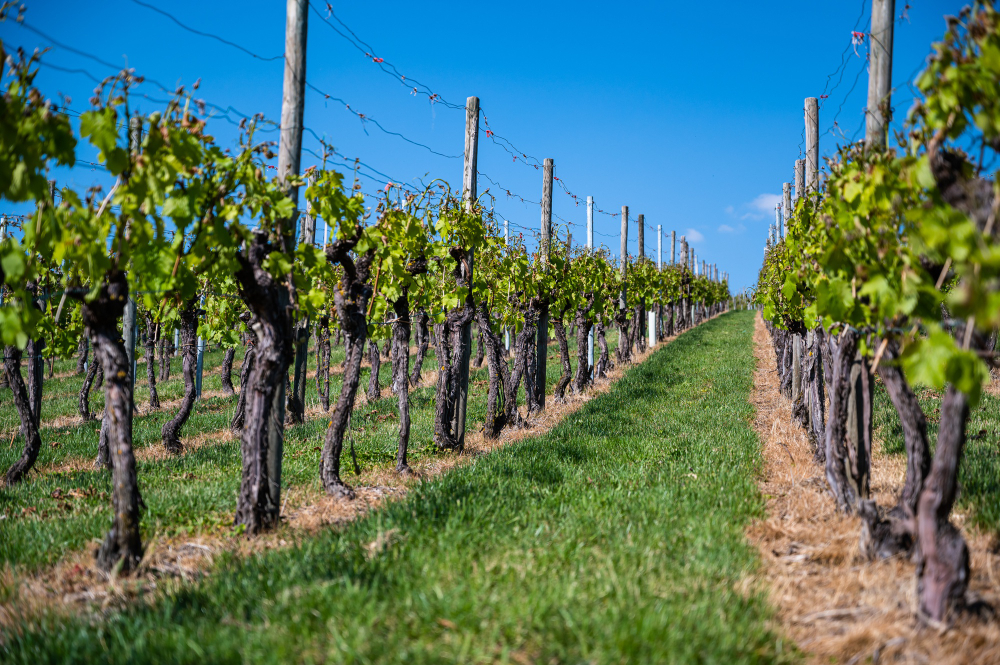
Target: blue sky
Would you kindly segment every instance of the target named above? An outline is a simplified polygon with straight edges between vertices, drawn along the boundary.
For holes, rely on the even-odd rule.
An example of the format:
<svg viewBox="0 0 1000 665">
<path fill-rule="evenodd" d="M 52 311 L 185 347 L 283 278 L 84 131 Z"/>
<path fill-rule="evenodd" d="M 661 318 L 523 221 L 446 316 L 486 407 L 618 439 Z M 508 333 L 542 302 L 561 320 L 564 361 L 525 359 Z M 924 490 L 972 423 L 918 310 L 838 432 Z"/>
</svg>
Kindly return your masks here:
<svg viewBox="0 0 1000 665">
<path fill-rule="evenodd" d="M 462 106 L 469 95 L 478 95 L 490 128 L 531 158 L 554 158 L 557 176 L 580 200 L 579 206 L 557 187 L 552 210 L 561 237 L 569 227 L 575 243 L 585 241 L 585 196 L 613 215 L 595 214 L 596 241 L 618 252 L 621 205 L 629 205 L 631 218 L 642 212 L 649 227 L 663 226 L 665 261 L 671 229 L 688 236 L 700 257 L 730 272 L 734 291 L 754 284 L 775 202 L 802 148 L 803 98 L 828 93 L 820 112 L 821 154 L 831 155 L 845 138 L 861 137 L 867 81 L 863 45 L 853 54 L 851 30 L 867 30 L 871 0 L 814 2 L 482 3 L 434 2 L 331 3 L 336 16 L 380 57 L 451 104 Z M 314 2 L 309 21 L 307 80 L 316 88 L 434 152 L 385 133 L 313 88 L 308 89 L 305 125 L 351 159 L 358 157 L 366 164 L 365 192 L 377 192 L 388 175 L 394 181 L 442 178 L 460 188 L 462 159 L 438 155 L 462 155 L 465 111 L 432 102 L 389 74 L 320 18 L 328 16 L 325 2 Z M 0 24 L 5 49 L 53 46 L 50 38 L 119 66 L 127 65 L 170 88 L 202 80 L 197 96 L 219 106 L 279 118 L 283 64 L 253 57 L 229 45 L 183 30 L 164 16 L 131 0 L 95 2 L 29 1 L 25 21 L 48 39 L 10 21 Z M 192 28 L 217 35 L 268 59 L 283 52 L 284 2 L 247 0 L 241 3 L 141 0 L 163 8 Z M 496 212 L 526 235 L 539 229 L 542 170 L 523 163 L 483 133 L 479 149 L 480 190 L 496 193 Z M 944 30 L 944 15 L 957 13 L 963 2 L 897 0 L 895 37 L 893 71 L 895 116 L 901 120 L 913 100 L 909 83 Z M 72 110 L 85 111 L 95 84 L 84 75 L 43 67 L 37 82 L 46 96 L 70 95 Z M 43 61 L 65 69 L 84 69 L 101 79 L 115 70 L 66 49 L 54 46 Z M 83 189 L 95 183 L 109 184 L 101 174 L 84 165 L 54 173 L 59 185 Z M 210 132 L 226 145 L 235 138 L 235 127 L 220 118 L 210 121 Z M 136 97 L 138 108 L 147 113 L 163 105 Z M 646 251 L 656 253 L 656 234 L 646 229 Z M 166 98 L 149 82 L 141 88 L 152 98 Z M 630 227 L 629 252 L 637 252 L 635 222 Z M 319 152 L 319 142 L 307 133 L 303 146 Z M 304 168 L 319 161 L 306 151 Z M 506 189 L 529 202 L 507 197 Z M 25 212 L 7 205 L 1 212 Z"/>
</svg>

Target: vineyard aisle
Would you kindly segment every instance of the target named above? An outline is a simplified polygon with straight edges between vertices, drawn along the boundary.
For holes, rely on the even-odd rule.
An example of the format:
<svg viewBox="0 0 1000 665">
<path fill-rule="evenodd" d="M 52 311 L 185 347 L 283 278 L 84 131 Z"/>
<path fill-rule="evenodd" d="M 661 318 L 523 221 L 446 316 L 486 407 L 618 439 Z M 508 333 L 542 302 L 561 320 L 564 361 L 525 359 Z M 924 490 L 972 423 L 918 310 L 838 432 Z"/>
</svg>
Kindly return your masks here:
<svg viewBox="0 0 1000 665">
<path fill-rule="evenodd" d="M 788 643 L 768 630 L 773 613 L 753 582 L 760 560 L 743 532 L 765 507 L 757 486 L 761 465 L 749 396 L 753 381 L 753 313 L 729 313 L 687 332 L 626 373 L 618 383 L 547 433 L 500 449 L 435 480 L 418 484 L 405 499 L 391 503 L 340 530 L 327 530 L 287 548 L 221 561 L 215 574 L 146 606 L 136 605 L 101 618 L 49 619 L 4 645 L 9 663 L 63 660 L 250 662 L 779 662 L 796 659 Z"/>
</svg>

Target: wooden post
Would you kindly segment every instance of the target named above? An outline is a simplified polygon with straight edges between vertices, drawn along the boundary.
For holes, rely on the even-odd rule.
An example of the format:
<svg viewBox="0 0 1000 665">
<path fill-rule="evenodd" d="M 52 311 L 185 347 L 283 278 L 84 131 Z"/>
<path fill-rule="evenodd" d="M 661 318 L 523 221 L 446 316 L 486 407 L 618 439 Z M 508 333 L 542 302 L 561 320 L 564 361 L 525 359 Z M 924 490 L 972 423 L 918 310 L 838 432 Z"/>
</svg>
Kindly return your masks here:
<svg viewBox="0 0 1000 665">
<path fill-rule="evenodd" d="M 298 175 L 300 170 L 305 88 L 308 9 L 308 0 L 286 0 L 286 20 L 282 103 L 279 142 L 277 175 L 291 201 L 298 201 L 298 187 L 287 183 L 288 177 Z M 265 463 L 267 470 L 269 504 L 276 513 L 280 512 L 281 481 L 285 411 L 285 377 L 281 377 L 276 388 L 268 421 L 268 444 Z M 286 251 L 292 251 L 296 214 L 283 238 Z M 289 297 L 286 289 L 280 289 L 280 305 L 287 307 Z M 290 327 L 285 332 L 291 342 L 293 333 Z"/>
<path fill-rule="evenodd" d="M 299 320 L 295 322 L 293 335 L 295 356 L 294 361 L 292 387 L 293 396 L 290 401 L 291 421 L 297 424 L 304 422 L 305 412 L 308 354 L 310 323 L 309 317 L 301 314 Z M 316 221 L 311 209 L 311 205 L 307 200 L 306 205 L 306 214 L 301 217 L 301 228 L 298 242 L 310 245 L 314 245 L 315 239 Z"/>
<path fill-rule="evenodd" d="M 791 184 L 786 182 L 782 184 L 783 200 L 783 206 L 785 225 L 785 231 L 787 235 L 787 221 L 791 218 L 793 210 L 791 196 Z"/>
<path fill-rule="evenodd" d="M 544 302 L 539 317 L 536 340 L 536 356 L 535 379 L 536 400 L 541 408 L 545 406 L 547 356 L 549 315 L 548 314 L 548 302 Z M 545 158 L 543 162 L 543 189 L 541 205 L 541 256 L 543 263 L 543 269 L 547 269 L 551 239 L 552 194 L 554 163 L 553 158 Z"/>
<path fill-rule="evenodd" d="M 587 196 L 587 246 L 588 252 L 592 251 L 594 246 L 594 232 L 593 225 L 594 201 L 592 196 Z M 594 331 L 592 326 L 588 336 L 588 366 L 592 369 L 594 366 Z"/>
<path fill-rule="evenodd" d="M 126 353 L 131 374 L 130 378 L 132 389 L 132 400 L 131 407 L 134 412 L 134 403 L 136 368 L 137 310 L 137 305 L 134 295 L 130 292 L 123 314 L 123 338 L 125 342 Z M 129 136 L 130 150 L 134 158 L 139 154 L 141 143 L 141 118 L 137 115 L 130 117 L 129 126 Z M 54 181 L 50 181 L 54 193 Z"/>
<path fill-rule="evenodd" d="M 895 0 L 873 0 L 871 18 L 871 30 L 869 38 L 869 81 L 867 97 L 865 144 L 870 147 L 875 146 L 883 147 L 886 145 L 888 124 L 891 119 L 891 109 L 890 104 Z"/>
<path fill-rule="evenodd" d="M 819 188 L 819 132 L 818 109 L 818 99 L 814 97 L 805 98 L 805 124 L 806 146 L 805 183 L 807 193 L 812 194 L 818 192 Z"/>
<path fill-rule="evenodd" d="M 782 214 L 781 203 L 777 203 L 775 209 L 775 215 L 776 213 L 775 222 L 777 237 L 779 240 L 784 237 L 783 234 L 783 223 Z"/>
<path fill-rule="evenodd" d="M 477 183 L 478 169 L 477 165 L 478 147 L 478 118 L 480 114 L 479 98 L 475 96 L 467 97 L 466 112 L 465 143 L 463 177 L 463 198 L 467 210 L 472 210 L 478 197 Z M 464 449 L 466 425 L 470 359 L 471 355 L 471 322 L 464 325 L 461 332 L 462 346 L 459 369 L 459 388 L 455 408 L 453 427 L 459 451 Z M 474 248 L 470 248 L 467 281 L 470 295 L 468 303 L 472 303 L 471 294 L 474 266 Z"/>
<path fill-rule="evenodd" d="M 796 159 L 794 165 L 794 195 L 795 197 L 793 205 L 797 205 L 798 200 L 805 195 L 805 159 Z"/>
</svg>

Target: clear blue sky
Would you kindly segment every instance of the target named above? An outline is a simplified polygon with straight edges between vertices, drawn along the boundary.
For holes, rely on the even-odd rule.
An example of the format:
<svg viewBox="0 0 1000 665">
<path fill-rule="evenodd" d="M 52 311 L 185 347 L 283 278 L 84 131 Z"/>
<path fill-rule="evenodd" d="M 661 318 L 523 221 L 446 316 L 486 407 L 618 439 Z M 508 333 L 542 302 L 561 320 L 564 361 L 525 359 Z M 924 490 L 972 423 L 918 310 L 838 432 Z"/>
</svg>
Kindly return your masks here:
<svg viewBox="0 0 1000 665">
<path fill-rule="evenodd" d="M 687 235 L 700 257 L 730 272 L 734 291 L 755 283 L 774 203 L 801 150 L 804 98 L 829 93 L 820 111 L 821 154 L 832 154 L 843 135 L 861 137 L 867 81 L 863 46 L 847 52 L 845 68 L 837 71 L 854 29 L 867 30 L 871 0 L 828 0 L 824 2 L 675 2 L 333 3 L 334 11 L 378 56 L 452 103 L 463 105 L 467 95 L 478 95 L 491 128 L 531 157 L 555 159 L 556 174 L 581 201 L 579 206 L 558 188 L 554 197 L 555 224 L 573 223 L 574 242 L 585 241 L 585 196 L 593 195 L 597 206 L 616 215 L 595 215 L 596 240 L 618 252 L 621 205 L 664 229 L 664 256 L 669 252 L 669 230 Z M 184 30 L 159 13 L 128 0 L 95 2 L 27 1 L 26 23 L 60 42 L 171 86 L 202 80 L 198 98 L 248 114 L 260 112 L 275 120 L 280 116 L 282 63 L 258 60 L 233 47 Z M 387 128 L 450 156 L 462 154 L 465 111 L 431 103 L 385 73 L 369 58 L 310 11 L 307 68 L 309 82 Z M 401 182 L 440 177 L 460 188 L 463 160 L 443 157 L 384 132 L 309 88 L 304 123 L 340 151 Z M 190 27 L 231 40 L 266 58 L 283 52 L 284 2 L 248 0 L 238 3 L 144 0 L 163 8 Z M 893 72 L 895 114 L 901 120 L 913 99 L 908 83 L 944 30 L 944 15 L 957 13 L 963 2 L 913 0 L 896 26 Z M 535 203 L 520 203 L 481 176 L 478 189 L 498 193 L 496 211 L 521 227 L 537 231 L 540 221 L 541 171 L 518 161 L 483 134 L 480 141 L 479 170 L 503 187 Z M 70 95 L 74 111 L 86 110 L 94 85 L 86 76 L 43 67 L 38 83 L 47 96 Z M 82 68 L 102 78 L 115 70 L 56 46 L 43 59 L 64 69 Z M 5 48 L 54 46 L 46 39 L 10 21 L 0 24 Z M 58 183 L 82 189 L 105 180 L 87 166 L 56 172 Z M 209 131 L 226 145 L 236 136 L 233 125 L 214 119 Z M 163 105 L 136 97 L 139 109 L 147 113 Z M 656 252 L 656 233 L 646 230 L 646 253 Z M 141 86 L 150 97 L 165 98 L 154 85 Z M 319 151 L 319 143 L 307 133 L 303 146 Z M 630 252 L 636 252 L 634 221 L 630 230 Z M 367 193 L 381 188 L 381 183 L 365 180 Z M 304 168 L 319 160 L 304 152 Z M 897 17 L 904 13 L 905 0 L 897 0 Z M 325 1 L 313 5 L 325 17 Z"/>
</svg>

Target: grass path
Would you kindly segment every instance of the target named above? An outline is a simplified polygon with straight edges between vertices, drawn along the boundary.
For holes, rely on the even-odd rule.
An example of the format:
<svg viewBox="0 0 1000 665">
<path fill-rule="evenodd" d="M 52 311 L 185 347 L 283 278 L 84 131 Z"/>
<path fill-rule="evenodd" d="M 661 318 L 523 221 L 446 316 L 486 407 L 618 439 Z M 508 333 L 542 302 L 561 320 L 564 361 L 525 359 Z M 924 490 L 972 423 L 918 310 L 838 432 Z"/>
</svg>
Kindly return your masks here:
<svg viewBox="0 0 1000 665">
<path fill-rule="evenodd" d="M 134 662 L 698 662 L 753 663 L 792 660 L 790 648 L 766 629 L 771 610 L 748 581 L 760 562 L 742 534 L 749 520 L 761 516 L 759 440 L 751 428 L 752 314 L 733 312 L 683 334 L 547 434 L 515 443 L 413 489 L 408 496 L 338 530 L 327 530 L 292 547 L 248 557 L 221 559 L 213 576 L 172 593 L 149 606 L 134 606 L 98 619 L 47 619 L 3 646 L 5 662 L 95 661 Z"/>
</svg>

